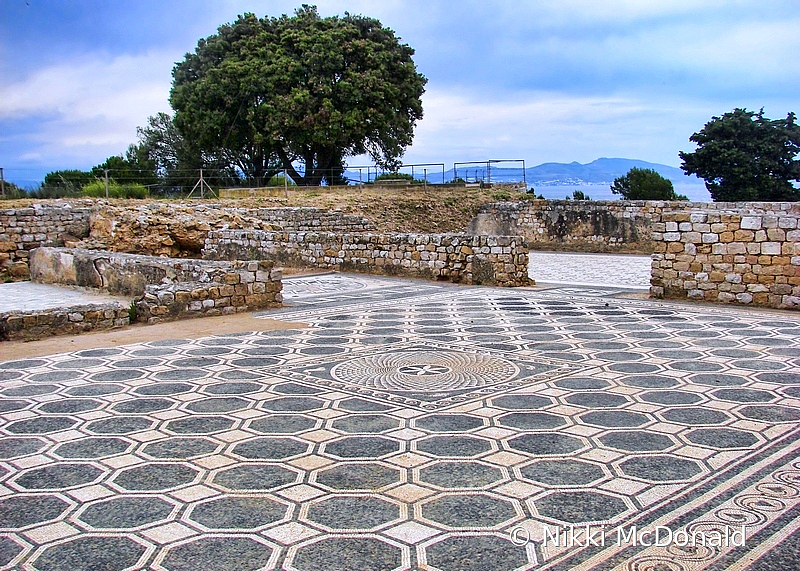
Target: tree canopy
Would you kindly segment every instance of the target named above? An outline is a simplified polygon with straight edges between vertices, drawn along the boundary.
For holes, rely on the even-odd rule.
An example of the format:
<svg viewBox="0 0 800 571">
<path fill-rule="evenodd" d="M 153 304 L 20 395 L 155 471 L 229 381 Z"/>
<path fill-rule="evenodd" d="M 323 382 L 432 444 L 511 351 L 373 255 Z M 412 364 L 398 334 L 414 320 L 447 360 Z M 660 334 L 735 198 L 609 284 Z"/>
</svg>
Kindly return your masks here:
<svg viewBox="0 0 800 571">
<path fill-rule="evenodd" d="M 135 160 L 140 163 L 150 164 L 159 178 L 162 185 L 167 188 L 179 186 L 193 185 L 197 179 L 199 169 L 207 166 L 201 153 L 183 137 L 175 125 L 172 117 L 168 114 L 163 112 L 149 118 L 146 127 L 137 127 L 138 144 L 130 146 L 127 153 L 128 160 Z"/>
<path fill-rule="evenodd" d="M 621 195 L 624 200 L 688 200 L 685 196 L 675 194 L 673 183 L 652 169 L 643 169 L 633 166 L 625 176 L 616 178 L 611 187 L 612 193 Z"/>
<path fill-rule="evenodd" d="M 335 183 L 343 171 L 345 157 L 366 154 L 386 170 L 396 167 L 406 147 L 412 143 L 414 125 L 422 116 L 421 98 L 426 81 L 413 64 L 414 49 L 400 42 L 393 32 L 375 19 L 347 14 L 342 17 L 320 17 L 314 6 L 303 5 L 293 16 L 259 18 L 252 14 L 241 15 L 234 23 L 221 26 L 216 34 L 199 41 L 196 50 L 174 67 L 170 102 L 175 111 L 174 122 L 185 138 L 194 142 L 205 153 L 225 156 L 249 176 L 266 180 L 284 168 L 299 185 L 317 185 L 323 180 Z"/>
<path fill-rule="evenodd" d="M 689 138 L 698 146 L 694 152 L 679 152 L 682 162 L 681 168 L 688 174 L 695 174 L 706 181 L 706 185 L 714 201 L 800 201 L 800 189 L 794 187 L 791 181 L 800 181 L 800 162 L 795 158 L 800 150 L 800 127 L 795 122 L 795 113 L 789 113 L 785 119 L 773 120 L 764 117 L 763 109 L 756 113 L 738 108 L 732 112 L 713 118 L 700 130 Z"/>
</svg>

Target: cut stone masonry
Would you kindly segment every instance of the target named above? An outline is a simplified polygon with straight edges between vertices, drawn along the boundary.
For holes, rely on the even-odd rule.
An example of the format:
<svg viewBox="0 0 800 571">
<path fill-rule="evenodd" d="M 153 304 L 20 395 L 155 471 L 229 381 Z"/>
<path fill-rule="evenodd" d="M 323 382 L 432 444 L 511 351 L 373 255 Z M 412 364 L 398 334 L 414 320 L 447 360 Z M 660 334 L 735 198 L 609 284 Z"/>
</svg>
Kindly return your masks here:
<svg viewBox="0 0 800 571">
<path fill-rule="evenodd" d="M 163 258 L 78 249 L 52 248 L 41 248 L 34 251 L 31 257 L 31 273 L 34 281 L 96 288 L 111 293 L 134 297 L 137 320 L 152 323 L 160 321 L 202 316 L 224 315 L 279 306 L 282 301 L 282 271 L 275 268 L 273 261 L 217 261 Z"/>
<path fill-rule="evenodd" d="M 653 218 L 653 238 L 655 245 L 652 268 L 651 293 L 654 297 L 680 298 L 798 310 L 800 306 L 800 203 L 752 203 L 748 204 L 697 204 L 687 212 L 663 212 Z"/>
<path fill-rule="evenodd" d="M 475 236 L 463 234 L 390 234 L 302 232 L 272 232 L 226 230 L 209 233 L 203 255 L 209 259 L 269 259 L 284 264 L 387 275 L 399 275 L 429 279 L 451 281 L 455 283 L 513 286 L 529 285 L 533 282 L 528 277 L 528 249 L 523 238 L 516 236 Z"/>
</svg>

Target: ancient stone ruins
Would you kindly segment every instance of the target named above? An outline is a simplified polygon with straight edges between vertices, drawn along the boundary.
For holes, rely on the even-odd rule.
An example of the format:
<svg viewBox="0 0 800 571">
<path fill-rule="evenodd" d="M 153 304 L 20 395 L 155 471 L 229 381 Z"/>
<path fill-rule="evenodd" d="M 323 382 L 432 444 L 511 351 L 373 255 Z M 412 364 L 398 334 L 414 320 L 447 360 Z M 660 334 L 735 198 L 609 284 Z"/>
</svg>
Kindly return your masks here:
<svg viewBox="0 0 800 571">
<path fill-rule="evenodd" d="M 796 569 L 800 502 L 800 300 L 799 205 L 789 204 L 525 202 L 488 204 L 461 234 L 385 233 L 360 216 L 305 208 L 245 209 L 193 202 L 128 206 L 74 202 L 0 211 L 0 254 L 5 277 L 20 282 L 0 284 L 0 380 L 0 569 L 31 570 L 444 571 Z M 15 340 L 118 328 L 110 332 L 19 342 Z M 635 263 L 642 266 L 634 288 L 629 278 Z"/>
</svg>

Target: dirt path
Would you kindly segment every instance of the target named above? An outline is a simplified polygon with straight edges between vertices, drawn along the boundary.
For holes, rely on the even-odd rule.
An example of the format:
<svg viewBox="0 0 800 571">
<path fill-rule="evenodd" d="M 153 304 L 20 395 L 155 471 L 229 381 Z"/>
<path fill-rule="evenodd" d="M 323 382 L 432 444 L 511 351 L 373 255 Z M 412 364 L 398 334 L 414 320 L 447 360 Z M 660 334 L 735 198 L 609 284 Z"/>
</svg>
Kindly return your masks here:
<svg viewBox="0 0 800 571">
<path fill-rule="evenodd" d="M 0 343 L 0 361 L 78 351 L 82 350 L 172 339 L 189 339 L 215 335 L 256 331 L 265 331 L 304 328 L 307 324 L 287 322 L 271 319 L 255 318 L 250 312 L 234 315 L 176 321 L 150 325 L 139 324 L 104 332 L 89 333 L 73 336 L 59 336 L 33 341 L 13 341 Z"/>
</svg>

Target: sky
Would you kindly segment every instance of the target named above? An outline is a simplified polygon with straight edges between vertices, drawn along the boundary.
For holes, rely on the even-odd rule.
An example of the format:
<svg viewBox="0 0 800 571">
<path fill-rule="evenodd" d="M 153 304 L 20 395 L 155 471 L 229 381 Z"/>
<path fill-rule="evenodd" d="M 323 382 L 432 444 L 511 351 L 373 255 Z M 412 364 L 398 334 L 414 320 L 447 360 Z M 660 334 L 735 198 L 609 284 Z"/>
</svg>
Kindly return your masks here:
<svg viewBox="0 0 800 571">
<path fill-rule="evenodd" d="M 378 19 L 415 50 L 414 62 L 428 80 L 423 100 L 424 117 L 417 125 L 414 142 L 403 157 L 406 163 L 446 163 L 495 159 L 525 159 L 527 167 L 547 162 L 589 162 L 601 157 L 621 157 L 679 166 L 678 152 L 695 149 L 688 138 L 712 118 L 741 106 L 775 119 L 800 110 L 800 2 L 793 0 L 567 0 L 446 2 L 441 0 L 318 1 L 320 15 L 362 14 Z M 27 187 L 35 186 L 47 171 L 70 168 L 86 170 L 136 143 L 136 129 L 158 112 L 168 112 L 172 68 L 204 38 L 245 12 L 271 16 L 293 13 L 300 3 L 277 0 L 0 0 L 0 163 L 6 179 Z M 349 165 L 365 164 L 366 159 L 352 158 Z"/>
</svg>

